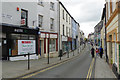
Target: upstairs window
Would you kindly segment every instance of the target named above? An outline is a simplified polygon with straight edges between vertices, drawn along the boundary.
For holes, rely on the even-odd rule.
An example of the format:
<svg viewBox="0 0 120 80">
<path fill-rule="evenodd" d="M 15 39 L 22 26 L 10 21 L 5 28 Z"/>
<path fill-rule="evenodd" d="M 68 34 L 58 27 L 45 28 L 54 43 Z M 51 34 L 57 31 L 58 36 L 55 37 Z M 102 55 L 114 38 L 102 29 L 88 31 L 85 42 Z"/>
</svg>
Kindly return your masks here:
<svg viewBox="0 0 120 80">
<path fill-rule="evenodd" d="M 50 2 L 50 9 L 53 10 L 54 10 L 54 3 L 52 2 Z"/>
<path fill-rule="evenodd" d="M 21 9 L 21 25 L 23 26 L 27 26 L 28 23 L 27 19 L 28 21 L 28 11 L 23 9 Z"/>
<path fill-rule="evenodd" d="M 68 22 L 68 15 L 66 13 L 66 22 Z"/>
<path fill-rule="evenodd" d="M 64 18 L 64 9 L 63 11 L 63 20 Z"/>
<path fill-rule="evenodd" d="M 42 27 L 43 23 L 43 16 L 42 15 L 38 15 L 38 26 L 41 27 Z"/>
<path fill-rule="evenodd" d="M 50 29 L 53 30 L 54 28 L 54 19 L 52 18 L 50 18 Z"/>
<path fill-rule="evenodd" d="M 63 27 L 63 37 L 65 35 L 64 32 L 64 24 Z"/>
<path fill-rule="evenodd" d="M 38 0 L 38 4 L 42 6 L 43 6 L 43 0 Z"/>
</svg>

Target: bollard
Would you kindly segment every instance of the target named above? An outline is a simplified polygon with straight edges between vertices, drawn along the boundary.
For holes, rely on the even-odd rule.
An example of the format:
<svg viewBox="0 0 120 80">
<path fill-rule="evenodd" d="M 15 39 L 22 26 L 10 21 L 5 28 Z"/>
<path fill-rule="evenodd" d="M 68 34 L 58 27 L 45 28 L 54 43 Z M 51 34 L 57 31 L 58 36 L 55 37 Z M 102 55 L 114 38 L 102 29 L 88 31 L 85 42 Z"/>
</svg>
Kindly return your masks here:
<svg viewBox="0 0 120 80">
<path fill-rule="evenodd" d="M 28 70 L 30 70 L 30 54 L 28 52 Z"/>
</svg>

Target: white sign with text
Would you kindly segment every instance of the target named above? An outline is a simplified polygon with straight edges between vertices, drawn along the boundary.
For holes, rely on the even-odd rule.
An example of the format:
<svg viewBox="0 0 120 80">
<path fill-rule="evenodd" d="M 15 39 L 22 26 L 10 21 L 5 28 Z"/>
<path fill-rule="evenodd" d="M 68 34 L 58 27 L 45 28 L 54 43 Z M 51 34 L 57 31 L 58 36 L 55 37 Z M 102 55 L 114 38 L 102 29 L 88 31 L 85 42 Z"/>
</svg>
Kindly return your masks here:
<svg viewBox="0 0 120 80">
<path fill-rule="evenodd" d="M 36 44 L 35 41 L 36 40 L 18 40 L 18 55 L 32 53 L 36 53 L 36 45 L 34 44 Z"/>
</svg>

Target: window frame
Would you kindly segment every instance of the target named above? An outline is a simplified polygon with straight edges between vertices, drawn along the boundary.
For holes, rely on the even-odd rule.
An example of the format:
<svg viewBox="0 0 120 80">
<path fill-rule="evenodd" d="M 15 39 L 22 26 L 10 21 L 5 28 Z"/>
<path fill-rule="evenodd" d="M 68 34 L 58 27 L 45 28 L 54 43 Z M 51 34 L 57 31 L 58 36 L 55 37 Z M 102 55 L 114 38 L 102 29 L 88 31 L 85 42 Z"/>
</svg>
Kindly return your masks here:
<svg viewBox="0 0 120 80">
<path fill-rule="evenodd" d="M 38 17 L 38 27 L 42 28 L 43 26 L 43 16 L 39 14 Z M 42 27 L 39 26 L 40 24 L 41 26 Z"/>
</svg>

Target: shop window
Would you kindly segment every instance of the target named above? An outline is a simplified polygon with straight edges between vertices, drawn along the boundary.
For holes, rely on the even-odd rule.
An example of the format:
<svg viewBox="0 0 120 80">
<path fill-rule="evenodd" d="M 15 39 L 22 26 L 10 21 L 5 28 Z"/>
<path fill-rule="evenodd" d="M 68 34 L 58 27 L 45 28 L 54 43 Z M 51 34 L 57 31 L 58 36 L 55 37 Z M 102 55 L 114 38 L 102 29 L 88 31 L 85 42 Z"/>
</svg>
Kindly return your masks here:
<svg viewBox="0 0 120 80">
<path fill-rule="evenodd" d="M 20 35 L 21 40 L 28 40 L 28 35 L 22 35 L 24 34 Z"/>
<path fill-rule="evenodd" d="M 28 18 L 28 11 L 23 9 L 21 9 L 21 26 L 27 26 L 28 20 L 27 22 Z"/>
<path fill-rule="evenodd" d="M 33 35 L 29 35 L 29 40 L 35 40 L 35 36 Z"/>
<path fill-rule="evenodd" d="M 49 44 L 49 52 L 57 51 L 56 50 L 56 40 L 54 39 L 50 39 Z"/>
</svg>

